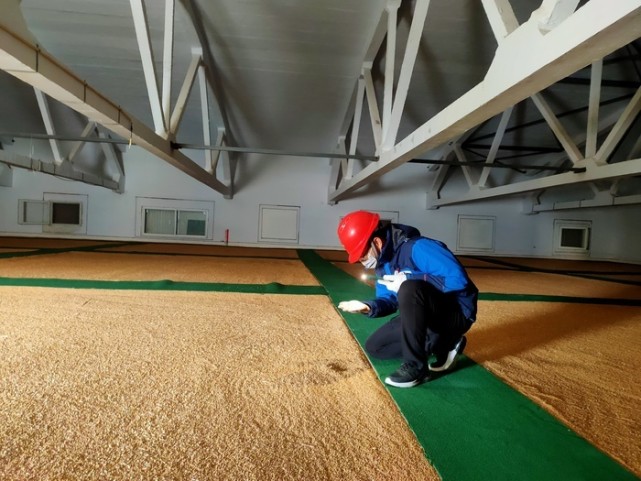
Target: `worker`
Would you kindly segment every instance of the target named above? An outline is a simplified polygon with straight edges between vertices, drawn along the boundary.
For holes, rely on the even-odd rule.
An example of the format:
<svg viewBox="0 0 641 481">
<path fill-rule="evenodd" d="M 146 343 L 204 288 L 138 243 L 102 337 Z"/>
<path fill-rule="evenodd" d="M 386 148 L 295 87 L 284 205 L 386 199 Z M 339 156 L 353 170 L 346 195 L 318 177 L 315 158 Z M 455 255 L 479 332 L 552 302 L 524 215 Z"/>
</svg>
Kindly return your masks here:
<svg viewBox="0 0 641 481">
<path fill-rule="evenodd" d="M 377 277 L 376 296 L 373 300 L 353 300 L 340 302 L 338 308 L 346 312 L 364 314 L 372 318 L 387 316 L 398 311 L 398 315 L 383 325 L 367 339 L 365 349 L 373 357 L 381 359 L 402 358 L 403 364 L 384 380 L 387 385 L 403 388 L 413 387 L 430 378 L 430 372 L 446 372 L 452 370 L 458 357 L 462 354 L 467 342 L 465 334 L 476 320 L 478 290 L 455 255 L 442 242 L 422 236 L 415 227 L 382 221 L 377 213 L 360 210 L 348 214 L 340 221 L 337 232 L 339 240 L 347 252 L 349 263 L 359 262 L 367 269 L 374 269 Z M 434 354 L 435 360 L 428 364 L 429 356 Z"/>
</svg>

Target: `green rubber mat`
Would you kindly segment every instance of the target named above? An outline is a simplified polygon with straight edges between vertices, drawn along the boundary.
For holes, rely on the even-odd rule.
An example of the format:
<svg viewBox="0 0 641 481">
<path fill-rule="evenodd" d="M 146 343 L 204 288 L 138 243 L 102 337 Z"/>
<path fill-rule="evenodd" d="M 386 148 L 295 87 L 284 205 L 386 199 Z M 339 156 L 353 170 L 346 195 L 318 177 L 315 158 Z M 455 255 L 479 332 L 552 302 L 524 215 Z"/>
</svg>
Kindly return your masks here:
<svg viewBox="0 0 641 481">
<path fill-rule="evenodd" d="M 459 364 L 456 371 L 411 389 L 390 388 L 389 391 L 423 448 L 428 459 L 434 466 L 444 481 L 609 481 L 638 480 L 636 476 L 568 428 L 533 402 L 504 383 L 485 369 L 465 357 Z M 298 255 L 327 291 L 334 305 L 344 300 L 373 298 L 373 289 L 323 259 L 314 252 L 301 250 Z M 371 319 L 359 314 L 341 313 L 358 342 L 363 346 L 368 336 L 389 318 Z M 381 380 L 396 369 L 400 361 L 369 360 Z"/>
<path fill-rule="evenodd" d="M 18 252 L 12 252 L 0 253 L 0 259 L 7 258 L 24 257 L 28 257 L 77 251 L 93 251 L 110 247 L 117 247 L 131 245 L 131 242 L 117 243 L 112 243 L 105 244 L 98 244 L 86 246 L 69 247 L 59 248 L 33 248 L 26 251 Z"/>
<path fill-rule="evenodd" d="M 55 288 L 100 289 L 139 290 L 199 291 L 246 293 L 273 294 L 325 295 L 327 291 L 321 286 L 284 285 L 276 282 L 265 284 L 245 284 L 194 282 L 178 282 L 169 280 L 147 281 L 117 281 L 62 279 L 36 278 L 14 278 L 0 277 L 0 286 L 42 287 Z"/>
</svg>

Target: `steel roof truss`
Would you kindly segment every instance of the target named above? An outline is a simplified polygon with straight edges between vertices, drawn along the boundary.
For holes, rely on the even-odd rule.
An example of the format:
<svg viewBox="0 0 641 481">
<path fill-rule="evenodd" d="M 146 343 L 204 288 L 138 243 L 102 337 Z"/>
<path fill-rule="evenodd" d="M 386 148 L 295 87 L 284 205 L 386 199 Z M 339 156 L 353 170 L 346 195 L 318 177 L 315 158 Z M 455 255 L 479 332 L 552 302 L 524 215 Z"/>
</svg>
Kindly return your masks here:
<svg viewBox="0 0 641 481">
<path fill-rule="evenodd" d="M 40 51 L 36 45 L 15 35 L 4 27 L 0 27 L 0 68 L 38 89 L 107 128 L 123 138 L 128 138 L 133 142 L 192 177 L 224 195 L 230 195 L 230 189 L 215 179 L 208 173 L 181 152 L 174 150 L 171 142 L 154 133 L 150 128 L 130 115 L 118 105 L 98 92 L 86 82 L 76 76 L 45 52 Z"/>
<path fill-rule="evenodd" d="M 368 165 L 351 179 L 344 180 L 330 196 L 330 201 L 337 201 L 422 153 L 433 149 L 523 100 L 541 91 L 561 79 L 590 64 L 594 58 L 601 58 L 641 36 L 641 0 L 621 0 L 614 3 L 608 0 L 592 0 L 570 15 L 564 17 L 563 22 L 551 30 L 543 32 L 539 29 L 541 18 L 534 15 L 526 22 L 507 35 L 499 45 L 485 79 L 479 84 L 423 124 L 389 150 L 382 152 L 379 161 Z M 563 11 L 568 12 L 571 1 L 546 2 L 542 6 L 563 7 Z M 569 180 L 574 174 L 554 176 Z M 519 53 L 525 50 L 531 53 L 526 56 Z M 385 115 L 382 126 L 385 133 Z M 483 6 L 493 5 L 486 1 Z M 503 186 L 504 191 L 512 191 Z"/>
</svg>

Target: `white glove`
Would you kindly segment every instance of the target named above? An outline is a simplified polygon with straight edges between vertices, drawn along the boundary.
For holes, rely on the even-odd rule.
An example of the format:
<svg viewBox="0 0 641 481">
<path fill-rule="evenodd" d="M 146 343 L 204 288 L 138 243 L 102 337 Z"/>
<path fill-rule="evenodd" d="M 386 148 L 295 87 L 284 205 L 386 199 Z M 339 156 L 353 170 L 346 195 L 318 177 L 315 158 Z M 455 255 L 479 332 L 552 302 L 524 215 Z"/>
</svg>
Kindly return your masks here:
<svg viewBox="0 0 641 481">
<path fill-rule="evenodd" d="M 369 306 L 360 301 L 356 300 L 351 300 L 349 301 L 343 301 L 338 304 L 338 308 L 346 312 L 355 313 L 365 313 L 369 312 Z"/>
<path fill-rule="evenodd" d="M 406 272 L 397 272 L 394 274 L 388 275 L 384 275 L 383 278 L 378 280 L 377 282 L 387 287 L 388 290 L 392 291 L 397 293 L 401 285 L 407 278 Z"/>
</svg>

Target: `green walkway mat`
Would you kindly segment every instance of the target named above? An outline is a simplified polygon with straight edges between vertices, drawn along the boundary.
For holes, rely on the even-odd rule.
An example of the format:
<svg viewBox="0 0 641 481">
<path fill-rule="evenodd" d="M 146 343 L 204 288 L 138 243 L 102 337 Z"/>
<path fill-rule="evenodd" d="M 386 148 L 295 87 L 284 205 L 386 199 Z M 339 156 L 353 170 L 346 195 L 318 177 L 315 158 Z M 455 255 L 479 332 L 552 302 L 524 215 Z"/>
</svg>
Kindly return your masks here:
<svg viewBox="0 0 641 481">
<path fill-rule="evenodd" d="M 637 480 L 636 476 L 572 431 L 530 400 L 469 359 L 464 358 L 455 372 L 411 389 L 388 389 L 425 451 L 426 455 L 444 481 L 604 481 Z M 312 251 L 300 250 L 299 257 L 325 288 L 334 304 L 351 299 L 367 299 L 373 297 L 373 289 L 344 272 Z M 371 319 L 359 314 L 341 313 L 358 342 L 363 346 L 368 336 L 389 318 Z M 381 380 L 399 366 L 399 361 L 384 361 L 369 359 Z"/>
<path fill-rule="evenodd" d="M 321 286 L 285 285 L 275 282 L 264 284 L 242 284 L 198 282 L 178 282 L 169 280 L 147 281 L 116 281 L 94 280 L 61 279 L 41 278 L 16 278 L 0 277 L 0 286 L 42 287 L 53 288 L 100 289 L 137 290 L 195 291 L 244 293 L 277 294 L 320 295 L 326 295 L 325 289 Z"/>
</svg>

